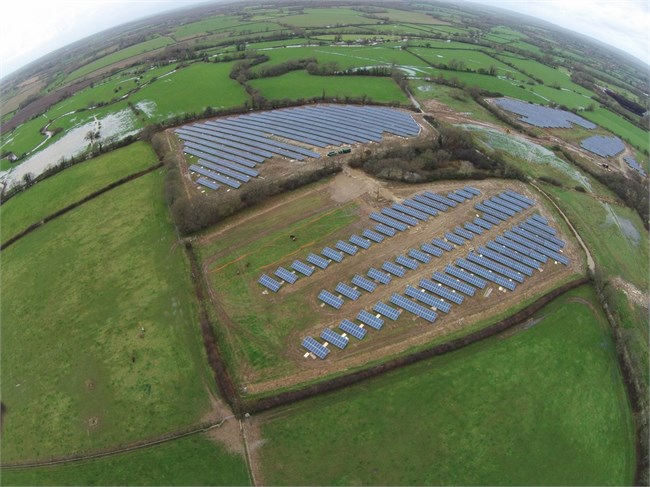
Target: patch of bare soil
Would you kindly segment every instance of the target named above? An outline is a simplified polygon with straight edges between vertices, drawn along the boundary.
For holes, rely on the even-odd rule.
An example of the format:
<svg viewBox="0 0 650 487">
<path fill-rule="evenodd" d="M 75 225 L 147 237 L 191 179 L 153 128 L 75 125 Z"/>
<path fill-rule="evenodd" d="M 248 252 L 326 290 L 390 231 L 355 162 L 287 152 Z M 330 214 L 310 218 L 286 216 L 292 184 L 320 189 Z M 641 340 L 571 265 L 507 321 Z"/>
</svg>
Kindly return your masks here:
<svg viewBox="0 0 650 487">
<path fill-rule="evenodd" d="M 211 409 L 201 419 L 202 422 L 212 422 L 218 424 L 205 433 L 212 440 L 224 446 L 229 452 L 243 455 L 245 450 L 238 420 L 234 416 L 229 407 L 219 398 L 210 393 L 209 395 L 211 404 Z"/>
<path fill-rule="evenodd" d="M 622 279 L 619 275 L 610 281 L 614 286 L 619 288 L 623 290 L 631 301 L 644 308 L 648 309 L 650 306 L 650 295 L 647 291 L 643 292 L 631 283 Z"/>
<path fill-rule="evenodd" d="M 246 440 L 248 455 L 250 469 L 253 480 L 253 485 L 265 485 L 265 483 L 261 467 L 260 448 L 266 443 L 262 435 L 260 425 L 262 420 L 258 416 L 252 417 L 252 416 L 242 421 L 243 430 Z"/>
</svg>

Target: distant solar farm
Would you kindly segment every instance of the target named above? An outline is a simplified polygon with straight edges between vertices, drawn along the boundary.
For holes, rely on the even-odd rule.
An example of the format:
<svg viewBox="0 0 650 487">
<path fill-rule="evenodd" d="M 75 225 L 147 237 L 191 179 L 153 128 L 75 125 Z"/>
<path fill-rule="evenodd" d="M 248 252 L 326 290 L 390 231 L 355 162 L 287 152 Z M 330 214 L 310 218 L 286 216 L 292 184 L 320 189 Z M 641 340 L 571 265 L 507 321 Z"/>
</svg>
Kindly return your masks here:
<svg viewBox="0 0 650 487">
<path fill-rule="evenodd" d="M 381 142 L 385 134 L 407 137 L 417 136 L 420 132 L 420 127 L 410 114 L 394 109 L 364 106 L 317 105 L 299 108 L 291 108 L 224 118 L 184 126 L 176 130 L 177 136 L 183 141 L 185 153 L 198 158 L 198 162 L 189 166 L 190 171 L 197 175 L 196 183 L 205 188 L 215 191 L 223 187 L 236 189 L 260 175 L 258 166 L 270 158 L 278 156 L 298 161 L 321 158 L 321 154 L 314 149 L 325 149 L 360 143 Z"/>
<path fill-rule="evenodd" d="M 518 115 L 520 120 L 540 128 L 572 128 L 575 124 L 587 129 L 595 129 L 597 125 L 573 113 L 563 110 L 525 102 L 519 100 L 508 98 L 499 98 L 494 101 L 500 108 Z"/>
</svg>

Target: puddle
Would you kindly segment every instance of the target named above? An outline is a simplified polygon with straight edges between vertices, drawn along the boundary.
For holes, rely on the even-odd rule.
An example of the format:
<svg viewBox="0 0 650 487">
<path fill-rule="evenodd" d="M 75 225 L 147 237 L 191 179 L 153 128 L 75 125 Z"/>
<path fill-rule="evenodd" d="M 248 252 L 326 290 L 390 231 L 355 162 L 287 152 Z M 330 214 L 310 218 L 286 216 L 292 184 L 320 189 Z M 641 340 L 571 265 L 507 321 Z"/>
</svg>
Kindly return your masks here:
<svg viewBox="0 0 650 487">
<path fill-rule="evenodd" d="M 572 179 L 584 187 L 590 192 L 592 191 L 588 178 L 581 173 L 571 165 L 565 161 L 559 158 L 551 151 L 539 145 L 513 134 L 507 135 L 495 130 L 480 126 L 471 124 L 463 124 L 459 126 L 472 132 L 483 132 L 486 136 L 484 139 L 487 145 L 493 149 L 502 150 L 528 162 L 536 164 L 548 164 L 563 172 Z"/>
<path fill-rule="evenodd" d="M 616 213 L 608 203 L 601 203 L 607 211 L 607 215 L 603 226 L 614 226 L 618 227 L 621 233 L 626 239 L 629 242 L 636 246 L 638 246 L 640 242 L 641 236 L 640 234 L 632 222 L 628 219 L 617 215 Z"/>
<path fill-rule="evenodd" d="M 47 167 L 58 163 L 64 158 L 68 159 L 79 154 L 88 148 L 89 141 L 85 137 L 90 130 L 100 130 L 100 136 L 97 142 L 110 143 L 136 133 L 138 129 L 134 129 L 136 120 L 129 108 L 97 120 L 96 119 L 81 126 L 71 129 L 61 138 L 8 172 L 0 173 L 0 180 L 10 186 L 16 182 L 20 182 L 25 174 L 30 173 L 36 176 L 44 172 Z"/>
<path fill-rule="evenodd" d="M 157 106 L 154 100 L 142 100 L 135 105 L 137 109 L 143 112 L 148 118 L 152 118 L 156 111 Z"/>
<path fill-rule="evenodd" d="M 417 87 L 418 90 L 424 92 L 429 92 L 434 91 L 433 87 L 430 85 L 422 85 Z"/>
</svg>

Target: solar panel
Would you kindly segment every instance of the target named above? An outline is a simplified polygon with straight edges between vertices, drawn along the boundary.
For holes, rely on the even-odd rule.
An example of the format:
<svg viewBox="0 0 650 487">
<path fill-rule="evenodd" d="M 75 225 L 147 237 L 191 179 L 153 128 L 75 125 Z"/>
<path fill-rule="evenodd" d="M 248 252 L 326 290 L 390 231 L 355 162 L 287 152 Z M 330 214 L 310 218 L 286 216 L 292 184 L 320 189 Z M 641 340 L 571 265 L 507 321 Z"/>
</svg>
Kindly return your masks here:
<svg viewBox="0 0 650 487">
<path fill-rule="evenodd" d="M 254 142 L 248 143 L 242 143 L 234 141 L 230 135 L 216 133 L 201 127 L 191 126 L 186 126 L 183 130 L 196 134 L 197 137 L 214 142 L 222 146 L 239 150 L 265 158 L 273 157 L 273 153 L 267 150 L 255 147 Z"/>
<path fill-rule="evenodd" d="M 355 301 L 361 296 L 361 292 L 357 290 L 342 282 L 339 282 L 336 287 L 335 291 L 354 301 Z"/>
<path fill-rule="evenodd" d="M 423 263 L 429 263 L 431 260 L 431 256 L 419 250 L 415 249 L 410 249 L 408 252 L 408 256 L 419 261 Z"/>
<path fill-rule="evenodd" d="M 408 229 L 408 226 L 392 218 L 389 218 L 379 213 L 374 212 L 370 214 L 370 218 L 384 225 L 400 231 L 404 231 Z M 379 225 L 375 227 L 379 232 L 386 233 L 380 229 Z"/>
<path fill-rule="evenodd" d="M 201 158 L 199 160 L 199 164 L 209 169 L 212 169 L 218 172 L 224 168 L 227 168 L 240 173 L 247 175 L 251 177 L 255 177 L 259 176 L 259 172 L 246 166 L 232 162 L 226 161 L 222 161 L 218 163 L 209 162 Z"/>
<path fill-rule="evenodd" d="M 509 98 L 498 98 L 493 100 L 499 107 L 505 110 L 519 115 L 519 120 L 538 127 L 547 128 L 572 128 L 574 124 L 589 129 L 597 128 L 595 124 L 569 111 L 553 108 Z"/>
<path fill-rule="evenodd" d="M 483 267 L 520 283 L 524 283 L 525 276 L 520 273 L 513 270 L 496 262 L 481 256 L 471 251 L 467 256 L 467 260 Z"/>
<path fill-rule="evenodd" d="M 403 277 L 405 273 L 406 272 L 404 268 L 400 267 L 389 261 L 387 261 L 382 264 L 382 269 L 389 273 L 394 275 L 398 277 Z"/>
<path fill-rule="evenodd" d="M 413 200 L 428 206 L 438 211 L 442 211 L 442 212 L 446 211 L 450 208 L 443 204 L 429 198 L 423 195 L 414 195 Z"/>
<path fill-rule="evenodd" d="M 329 265 L 329 261 L 320 256 L 313 253 L 311 253 L 306 257 L 307 261 L 323 269 L 326 269 Z"/>
<path fill-rule="evenodd" d="M 308 335 L 303 341 L 301 345 L 316 356 L 321 359 L 325 359 L 330 352 L 328 348 L 318 342 L 312 337 Z"/>
<path fill-rule="evenodd" d="M 333 307 L 338 310 L 345 302 L 339 297 L 334 295 L 326 290 L 322 290 L 319 295 L 318 299 Z"/>
<path fill-rule="evenodd" d="M 413 270 L 415 270 L 419 267 L 419 263 L 415 260 L 402 255 L 398 255 L 395 260 L 396 264 L 398 264 Z"/>
<path fill-rule="evenodd" d="M 473 223 L 469 222 L 464 224 L 464 228 L 472 232 L 476 235 L 482 235 L 484 231 L 484 229 Z"/>
<path fill-rule="evenodd" d="M 472 199 L 474 196 L 474 194 L 470 192 L 463 189 L 459 189 L 455 190 L 455 193 L 461 196 L 467 200 Z"/>
<path fill-rule="evenodd" d="M 462 294 L 454 292 L 445 287 L 440 284 L 427 279 L 420 279 L 419 286 L 452 302 L 456 304 L 462 304 L 464 297 Z"/>
<path fill-rule="evenodd" d="M 541 263 L 508 247 L 499 244 L 493 241 L 490 241 L 485 244 L 487 248 L 512 259 L 534 269 L 539 269 Z"/>
<path fill-rule="evenodd" d="M 404 223 L 408 225 L 414 226 L 418 224 L 418 220 L 410 216 L 406 215 L 391 208 L 382 208 L 381 213 L 388 217 L 393 219 Z"/>
<path fill-rule="evenodd" d="M 439 238 L 435 238 L 430 242 L 434 245 L 446 251 L 451 251 L 455 248 L 452 245 L 447 242 L 444 241 Z"/>
<path fill-rule="evenodd" d="M 456 202 L 448 198 L 438 194 L 429 191 L 425 191 L 423 194 L 427 197 L 437 202 L 447 206 L 450 207 L 454 207 L 456 206 Z"/>
<path fill-rule="evenodd" d="M 350 255 L 354 255 L 358 252 L 358 248 L 348 243 L 341 240 L 339 240 L 336 244 L 335 246 L 337 249 L 342 251 Z"/>
<path fill-rule="evenodd" d="M 349 320 L 345 319 L 339 324 L 339 328 L 343 331 L 351 335 L 360 340 L 364 338 L 368 331 Z"/>
<path fill-rule="evenodd" d="M 437 210 L 429 206 L 419 202 L 413 199 L 407 199 L 403 201 L 404 205 L 409 206 L 431 216 L 437 216 L 438 212 Z"/>
<path fill-rule="evenodd" d="M 321 333 L 320 337 L 340 349 L 344 349 L 349 343 L 349 339 L 335 332 L 328 328 L 325 328 Z"/>
<path fill-rule="evenodd" d="M 562 248 L 546 239 L 528 231 L 520 226 L 513 226 L 511 231 L 529 240 L 545 247 L 556 252 L 560 252 Z"/>
<path fill-rule="evenodd" d="M 515 242 L 527 247 L 536 252 L 545 256 L 553 258 L 558 261 L 564 263 L 568 263 L 565 257 L 558 254 L 558 253 L 518 235 L 510 231 L 504 232 L 504 236 L 514 241 Z"/>
<path fill-rule="evenodd" d="M 371 243 L 372 242 L 368 240 L 361 237 L 357 235 L 352 235 L 349 239 L 351 243 L 356 245 L 362 248 L 367 249 L 370 247 Z"/>
<path fill-rule="evenodd" d="M 533 269 L 517 261 L 488 248 L 483 247 L 479 247 L 478 251 L 481 255 L 494 261 L 510 267 L 510 268 L 528 276 L 533 276 Z"/>
<path fill-rule="evenodd" d="M 487 206 L 486 204 L 480 203 L 476 203 L 475 206 L 476 209 L 483 212 L 485 214 L 483 218 L 491 222 L 493 221 L 485 217 L 490 216 L 502 221 L 506 221 L 509 217 L 508 215 L 499 211 L 495 209 L 491 206 Z"/>
<path fill-rule="evenodd" d="M 191 141 L 201 148 L 197 149 L 205 152 L 209 149 L 218 151 L 217 154 L 229 154 L 258 163 L 262 163 L 266 158 L 271 157 L 271 154 L 267 155 L 256 154 L 256 153 L 250 150 L 237 148 L 224 144 L 223 141 L 218 138 L 187 129 L 188 130 L 180 129 L 176 131 L 179 135 L 180 138 Z"/>
<path fill-rule="evenodd" d="M 623 159 L 630 168 L 638 172 L 641 176 L 645 177 L 646 173 L 643 167 L 638 163 L 634 157 L 630 156 L 624 156 Z"/>
<path fill-rule="evenodd" d="M 465 240 L 457 235 L 448 232 L 444 235 L 446 239 L 446 240 L 451 242 L 460 246 L 464 245 L 465 241 Z"/>
<path fill-rule="evenodd" d="M 437 319 L 437 314 L 433 311 L 409 300 L 398 294 L 394 293 L 391 295 L 390 302 L 410 312 L 415 315 L 424 319 L 432 323 Z"/>
<path fill-rule="evenodd" d="M 546 263 L 548 259 L 546 256 L 514 241 L 509 239 L 502 236 L 498 236 L 495 238 L 495 242 L 518 252 L 540 263 Z"/>
<path fill-rule="evenodd" d="M 500 204 L 493 198 L 482 201 L 484 205 L 510 217 L 515 216 L 516 212 Z"/>
<path fill-rule="evenodd" d="M 473 223 L 480 227 L 484 228 L 486 230 L 490 230 L 493 226 L 494 225 L 481 218 L 476 217 L 473 222 Z"/>
<path fill-rule="evenodd" d="M 179 137 L 186 141 L 183 151 L 201 158 L 217 163 L 224 159 L 230 160 L 254 168 L 256 164 L 264 162 L 265 158 L 261 157 L 242 151 L 230 148 L 214 143 L 209 142 L 196 137 L 192 137 L 181 133 Z"/>
<path fill-rule="evenodd" d="M 609 136 L 596 135 L 583 140 L 580 143 L 581 147 L 602 157 L 612 157 L 619 154 L 625 150 L 625 146 L 621 139 L 617 137 Z"/>
<path fill-rule="evenodd" d="M 336 262 L 340 262 L 343 260 L 344 256 L 342 253 L 330 248 L 331 247 L 325 247 L 321 252 L 322 255 Z"/>
<path fill-rule="evenodd" d="M 282 284 L 274 279 L 265 274 L 264 274 L 259 278 L 258 282 L 267 288 L 274 292 L 277 292 L 280 288 Z"/>
<path fill-rule="evenodd" d="M 434 256 L 438 257 L 442 256 L 443 252 L 442 250 L 428 243 L 426 243 L 421 246 L 422 251 L 423 251 Z"/>
<path fill-rule="evenodd" d="M 367 325 L 377 330 L 379 330 L 382 328 L 384 321 L 376 316 L 362 309 L 357 316 L 357 320 L 358 320 Z"/>
<path fill-rule="evenodd" d="M 521 207 L 513 203 L 511 203 L 504 199 L 499 196 L 494 196 L 491 200 L 504 208 L 506 208 L 516 213 L 518 213 L 522 211 Z"/>
<path fill-rule="evenodd" d="M 529 208 L 531 206 L 527 203 L 524 203 L 524 202 L 513 197 L 504 192 L 499 195 L 500 199 L 518 207 L 522 210 Z"/>
<path fill-rule="evenodd" d="M 447 195 L 448 198 L 458 203 L 464 203 L 466 200 L 466 198 L 460 195 L 453 192 L 449 192 Z"/>
<path fill-rule="evenodd" d="M 462 258 L 456 260 L 456 265 L 457 265 L 467 271 L 493 282 L 506 289 L 513 290 L 516 288 L 516 284 L 513 282 L 499 275 L 498 274 Z"/>
<path fill-rule="evenodd" d="M 395 235 L 396 234 L 396 230 L 395 229 L 384 224 L 381 223 L 375 226 L 375 230 L 387 236 L 391 237 Z"/>
<path fill-rule="evenodd" d="M 351 281 L 353 285 L 357 286 L 369 292 L 374 292 L 377 286 L 377 284 L 357 274 L 353 277 Z"/>
<path fill-rule="evenodd" d="M 198 164 L 216 173 L 233 178 L 242 182 L 249 182 L 252 177 L 249 176 L 219 165 L 210 163 L 199 158 Z"/>
<path fill-rule="evenodd" d="M 291 264 L 291 268 L 297 271 L 306 276 L 310 276 L 313 274 L 314 270 L 313 268 L 309 266 L 298 260 L 296 260 Z"/>
<path fill-rule="evenodd" d="M 383 284 L 388 284 L 392 279 L 391 275 L 380 271 L 374 268 L 370 268 L 367 273 L 368 277 L 377 281 Z"/>
<path fill-rule="evenodd" d="M 440 272 L 436 271 L 432 276 L 433 280 L 446 285 L 455 290 L 463 293 L 468 296 L 474 296 L 476 290 L 471 286 L 467 284 Z"/>
<path fill-rule="evenodd" d="M 558 247 L 561 248 L 565 247 L 565 242 L 562 240 L 549 234 L 542 230 L 526 222 L 521 222 L 519 227 L 548 241 L 551 242 Z"/>
<path fill-rule="evenodd" d="M 275 272 L 275 275 L 286 282 L 290 284 L 292 284 L 296 282 L 298 278 L 297 276 L 283 267 L 279 267 Z"/>
<path fill-rule="evenodd" d="M 481 218 L 482 220 L 487 222 L 493 225 L 498 225 L 502 223 L 503 222 L 499 219 L 487 213 L 484 213 Z"/>
<path fill-rule="evenodd" d="M 385 237 L 378 233 L 372 230 L 367 229 L 363 231 L 362 236 L 367 238 L 368 239 L 377 243 L 381 243 L 384 239 Z"/>
<path fill-rule="evenodd" d="M 383 303 L 384 302 L 379 302 L 373 307 L 373 311 L 374 311 L 394 321 L 399 317 L 400 311 L 390 306 Z"/>
<path fill-rule="evenodd" d="M 406 215 L 409 215 L 419 220 L 424 221 L 428 220 L 429 216 L 428 214 L 406 205 L 396 203 L 390 207 L 395 210 Z"/>
<path fill-rule="evenodd" d="M 209 179 L 202 176 L 198 178 L 196 182 L 201 185 L 208 188 L 214 190 L 216 190 L 221 186 Z"/>
<path fill-rule="evenodd" d="M 455 234 L 468 240 L 472 240 L 474 238 L 474 234 L 460 227 L 455 227 L 454 232 Z"/>
<path fill-rule="evenodd" d="M 548 220 L 537 213 L 529 217 L 544 225 L 548 225 Z"/>
<path fill-rule="evenodd" d="M 404 293 L 408 296 L 421 302 L 427 305 L 445 313 L 449 313 L 451 309 L 451 305 L 448 303 L 430 294 L 423 290 L 419 290 L 412 286 L 407 286 Z"/>
<path fill-rule="evenodd" d="M 480 190 L 477 189 L 471 186 L 465 186 L 463 189 L 469 193 L 471 193 L 476 196 L 480 195 L 481 194 Z"/>
<path fill-rule="evenodd" d="M 237 190 L 242 184 L 238 181 L 230 178 L 216 173 L 214 171 L 208 170 L 200 166 L 196 165 L 192 165 L 188 168 L 192 171 L 227 185 Z"/>
<path fill-rule="evenodd" d="M 535 201 L 528 198 L 521 194 L 511 190 L 506 190 L 505 193 L 521 201 L 530 205 L 531 207 L 535 202 Z"/>
<path fill-rule="evenodd" d="M 525 222 L 536 228 L 552 236 L 556 235 L 557 231 L 553 228 L 549 226 L 546 224 L 541 223 L 535 219 L 531 218 L 530 218 Z"/>
<path fill-rule="evenodd" d="M 487 285 L 486 281 L 463 270 L 450 265 L 445 266 L 445 272 L 448 274 L 466 282 L 478 288 L 483 289 Z"/>
</svg>

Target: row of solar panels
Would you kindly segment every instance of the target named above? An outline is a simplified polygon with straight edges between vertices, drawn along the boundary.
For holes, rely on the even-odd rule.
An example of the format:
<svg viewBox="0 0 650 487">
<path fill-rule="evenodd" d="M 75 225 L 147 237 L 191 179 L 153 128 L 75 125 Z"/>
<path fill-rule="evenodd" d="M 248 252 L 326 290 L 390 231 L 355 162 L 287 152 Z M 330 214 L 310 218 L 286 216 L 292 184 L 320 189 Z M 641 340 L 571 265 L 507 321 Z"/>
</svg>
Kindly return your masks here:
<svg viewBox="0 0 650 487">
<path fill-rule="evenodd" d="M 632 169 L 638 172 L 641 176 L 645 177 L 646 173 L 643 167 L 638 163 L 634 157 L 628 156 L 624 156 L 623 158 L 627 165 Z"/>
<path fill-rule="evenodd" d="M 580 145 L 585 149 L 602 157 L 612 157 L 624 151 L 625 150 L 625 146 L 623 142 L 620 138 L 613 136 L 606 136 L 598 135 L 587 138 L 581 141 Z"/>
<path fill-rule="evenodd" d="M 572 128 L 574 123 L 588 129 L 593 129 L 597 127 L 595 124 L 585 119 L 566 110 L 556 109 L 531 103 L 527 103 L 519 100 L 508 98 L 500 98 L 493 101 L 503 109 L 519 115 L 520 120 L 535 126 L 543 128 Z"/>
<path fill-rule="evenodd" d="M 346 254 L 353 257 L 360 249 L 367 249 L 374 243 L 381 243 L 388 236 L 396 235 L 395 225 L 403 231 L 407 229 L 407 225 L 387 216 L 377 214 L 379 217 L 372 218 L 380 222 L 373 230 L 367 229 L 360 235 L 352 235 L 347 242 L 340 240 L 335 244 L 335 250 L 327 246 L 321 251 L 321 255 L 311 253 L 305 259 L 315 267 L 310 266 L 299 260 L 292 262 L 291 268 L 304 276 L 311 276 L 316 268 L 326 269 L 333 262 L 341 262 Z M 403 204 L 395 204 L 391 207 L 382 209 L 381 212 L 387 211 L 389 215 L 409 222 L 414 225 L 438 213 L 432 205 L 436 205 L 441 211 L 446 211 L 450 208 L 456 206 L 458 201 L 465 201 L 481 194 L 479 190 L 470 186 L 448 193 L 447 197 L 427 191 L 420 195 L 416 195 L 414 199 L 420 196 L 429 204 L 413 202 L 426 207 L 430 213 L 426 213 L 410 206 L 411 200 L 405 200 Z M 441 252 L 430 245 L 422 246 L 422 251 L 415 249 L 409 250 L 409 256 L 426 263 L 429 259 L 428 254 L 440 256 Z M 298 276 L 285 268 L 280 266 L 275 272 L 275 276 L 292 285 L 297 280 Z M 268 276 L 264 275 L 264 279 L 260 278 L 260 283 L 274 292 L 279 290 L 281 283 Z M 400 261 L 414 270 L 417 263 L 413 264 L 410 259 L 400 255 Z M 271 281 L 275 281 L 277 285 L 267 286 Z M 396 265 L 393 270 L 399 269 Z"/>
<path fill-rule="evenodd" d="M 391 294 L 390 301 L 396 308 L 379 301 L 373 308 L 373 312 L 395 321 L 401 313 L 401 308 L 431 323 L 435 322 L 437 315 L 436 311 L 447 313 L 451 311 L 452 303 L 459 305 L 463 303 L 465 295 L 474 296 L 475 288 L 484 289 L 489 281 L 514 292 L 517 283 L 523 283 L 526 276 L 530 277 L 535 269 L 540 270 L 541 261 L 532 261 L 506 246 L 490 241 L 483 247 L 479 247 L 477 252 L 469 252 L 466 258 L 458 258 L 454 265 L 446 265 L 444 274 L 438 271 L 434 272 L 431 279 L 420 279 L 418 288 L 408 284 L 404 292 L 406 297 L 396 293 Z M 346 332 L 362 340 L 367 333 L 362 325 L 355 324 L 346 319 L 338 327 L 345 333 L 341 335 L 329 329 L 322 330 L 321 338 L 341 349 L 345 348 L 349 342 Z M 329 352 L 327 347 L 317 342 L 310 336 L 303 341 L 303 346 L 323 360 Z M 383 325 L 382 319 L 362 309 L 356 319 L 379 330 Z M 323 290 L 319 298 L 338 309 L 342 304 L 342 298 Z M 556 233 L 554 229 L 545 224 L 545 219 L 537 214 L 527 219 L 525 223 L 535 222 L 538 228 L 544 227 L 544 232 L 548 234 Z M 557 238 L 563 247 L 564 242 Z M 506 240 L 502 235 L 497 237 Z M 356 299 L 361 294 L 357 292 Z"/>
</svg>

